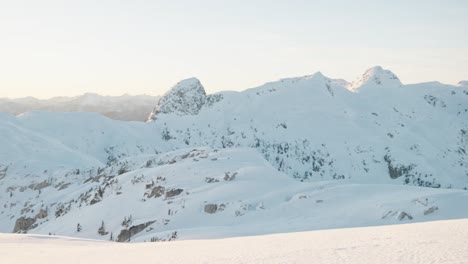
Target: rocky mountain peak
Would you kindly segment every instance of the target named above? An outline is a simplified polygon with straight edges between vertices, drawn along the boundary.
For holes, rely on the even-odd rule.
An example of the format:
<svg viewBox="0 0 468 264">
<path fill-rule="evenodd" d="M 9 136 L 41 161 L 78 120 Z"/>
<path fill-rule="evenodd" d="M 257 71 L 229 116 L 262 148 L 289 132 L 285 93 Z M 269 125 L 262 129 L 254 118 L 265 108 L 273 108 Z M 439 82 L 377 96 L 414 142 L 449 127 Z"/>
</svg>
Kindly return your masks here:
<svg viewBox="0 0 468 264">
<path fill-rule="evenodd" d="M 150 115 L 148 120 L 155 120 L 157 113 L 166 113 L 164 114 L 173 113 L 179 115 L 196 115 L 200 110 L 206 101 L 206 93 L 203 86 L 197 78 L 188 78 L 190 79 L 185 79 L 179 82 L 175 85 L 167 92 L 159 100 L 156 106 Z"/>
</svg>

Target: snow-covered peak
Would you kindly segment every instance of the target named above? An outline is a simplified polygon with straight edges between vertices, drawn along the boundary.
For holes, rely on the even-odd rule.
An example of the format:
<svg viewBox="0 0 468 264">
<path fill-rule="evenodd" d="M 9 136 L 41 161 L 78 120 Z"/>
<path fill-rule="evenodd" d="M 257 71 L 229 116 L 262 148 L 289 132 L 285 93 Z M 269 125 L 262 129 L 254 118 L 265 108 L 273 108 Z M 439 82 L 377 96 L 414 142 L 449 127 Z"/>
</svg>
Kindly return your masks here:
<svg viewBox="0 0 468 264">
<path fill-rule="evenodd" d="M 362 91 L 369 88 L 378 87 L 400 87 L 402 84 L 398 78 L 394 73 L 389 70 L 385 70 L 380 66 L 376 66 L 369 69 L 360 77 L 352 83 L 349 87 L 350 90 L 358 92 L 358 91 Z"/>
<path fill-rule="evenodd" d="M 191 78 L 184 79 L 178 82 L 169 89 L 171 90 L 168 91 L 163 95 L 164 97 L 171 94 L 172 93 L 176 93 L 180 91 L 204 90 L 204 89 L 199 79 L 195 77 L 191 77 Z"/>
<path fill-rule="evenodd" d="M 459 82 L 458 83 L 457 85 L 461 87 L 468 87 L 468 80 L 463 80 Z"/>
<path fill-rule="evenodd" d="M 300 81 L 309 80 L 323 81 L 328 79 L 330 79 L 326 77 L 319 71 L 315 73 L 310 75 L 306 75 L 298 77 L 281 78 L 279 81 L 272 82 L 270 83 L 275 83 L 279 82 L 286 83 L 290 82 L 292 83 L 296 83 Z M 267 84 L 269 84 L 268 82 Z"/>
<path fill-rule="evenodd" d="M 200 110 L 206 101 L 206 93 L 203 86 L 197 78 L 188 78 L 190 79 L 185 79 L 179 82 L 175 85 L 166 93 L 161 97 L 153 111 L 150 115 L 148 119 L 150 120 L 155 119 L 158 113 L 166 113 L 164 114 L 173 113 L 179 115 L 196 115 Z"/>
<path fill-rule="evenodd" d="M 319 71 L 315 73 L 311 75 L 310 74 L 310 78 L 319 79 L 327 79 L 327 77 L 326 77 Z"/>
</svg>

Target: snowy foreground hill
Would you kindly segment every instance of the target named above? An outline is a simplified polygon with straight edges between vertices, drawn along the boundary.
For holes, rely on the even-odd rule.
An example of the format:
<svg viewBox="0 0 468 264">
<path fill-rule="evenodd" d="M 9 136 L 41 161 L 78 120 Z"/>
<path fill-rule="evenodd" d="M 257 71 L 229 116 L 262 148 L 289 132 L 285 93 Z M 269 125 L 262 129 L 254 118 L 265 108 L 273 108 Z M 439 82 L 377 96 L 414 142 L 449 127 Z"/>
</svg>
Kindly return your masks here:
<svg viewBox="0 0 468 264">
<path fill-rule="evenodd" d="M 0 252 L 2 263 L 16 264 L 23 263 L 48 263 L 53 264 L 70 263 L 99 263 L 103 264 L 140 263 L 258 263 L 272 264 L 277 263 L 377 264 L 424 264 L 428 263 L 447 264 L 464 264 L 468 258 L 468 245 L 466 241 L 468 234 L 468 220 L 453 220 L 416 224 L 330 230 L 247 237 L 207 240 L 179 241 L 167 243 L 120 244 L 116 243 L 51 236 L 0 234 Z"/>
<path fill-rule="evenodd" d="M 96 112 L 113 119 L 131 121 L 144 121 L 148 114 L 148 109 L 151 109 L 157 101 L 159 97 L 144 95 L 101 96 L 97 94 L 87 93 L 80 96 L 70 97 L 58 97 L 42 100 L 31 97 L 14 99 L 0 98 L 0 112 L 8 113 L 13 115 L 17 115 L 26 112 L 35 111 L 72 112 Z"/>
<path fill-rule="evenodd" d="M 394 73 L 375 66 L 352 83 L 326 77 L 319 73 L 309 76 L 285 79 L 241 92 L 224 92 L 208 95 L 199 81 L 194 78 L 181 81 L 166 93 L 155 106 L 146 123 L 115 121 L 93 113 L 67 113 L 31 112 L 15 116 L 0 113 L 0 232 L 51 234 L 105 240 L 141 242 L 228 237 L 336 228 L 372 226 L 451 219 L 468 218 L 468 88 L 463 81 L 458 86 L 430 83 L 402 85 Z"/>
</svg>

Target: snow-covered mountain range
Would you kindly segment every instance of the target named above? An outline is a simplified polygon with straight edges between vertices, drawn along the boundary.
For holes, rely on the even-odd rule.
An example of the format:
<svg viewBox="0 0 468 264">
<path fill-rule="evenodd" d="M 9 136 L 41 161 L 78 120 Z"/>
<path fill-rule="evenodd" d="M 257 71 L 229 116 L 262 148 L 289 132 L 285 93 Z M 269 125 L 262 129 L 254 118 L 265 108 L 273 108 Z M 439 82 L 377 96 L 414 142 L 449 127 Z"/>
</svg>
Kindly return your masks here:
<svg viewBox="0 0 468 264">
<path fill-rule="evenodd" d="M 148 109 L 151 109 L 158 100 L 158 96 L 140 95 L 104 96 L 91 93 L 87 93 L 80 96 L 72 97 L 55 97 L 50 99 L 42 100 L 32 97 L 20 98 L 16 99 L 0 98 L 0 112 L 16 115 L 31 111 L 73 112 L 96 112 L 113 119 L 129 121 L 144 121 L 148 114 Z"/>
<path fill-rule="evenodd" d="M 158 100 L 146 123 L 116 121 L 91 113 L 66 113 L 32 112 L 16 116 L 0 114 L 0 231 L 41 233 L 123 241 L 151 241 L 198 238 L 210 238 L 346 227 L 393 224 L 404 222 L 462 218 L 468 217 L 468 89 L 463 81 L 457 87 L 436 82 L 405 85 L 390 71 L 374 66 L 353 82 L 328 78 L 319 73 L 308 76 L 284 79 L 240 92 L 206 93 L 200 81 L 194 78 L 182 80 Z"/>
</svg>

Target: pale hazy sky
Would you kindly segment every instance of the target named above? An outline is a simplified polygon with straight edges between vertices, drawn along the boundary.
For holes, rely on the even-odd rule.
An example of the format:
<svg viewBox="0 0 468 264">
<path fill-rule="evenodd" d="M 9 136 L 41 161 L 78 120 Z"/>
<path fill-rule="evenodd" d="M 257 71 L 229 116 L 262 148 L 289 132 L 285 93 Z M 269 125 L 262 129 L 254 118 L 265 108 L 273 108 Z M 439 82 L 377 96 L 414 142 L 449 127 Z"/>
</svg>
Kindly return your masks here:
<svg viewBox="0 0 468 264">
<path fill-rule="evenodd" d="M 54 1 L 50 0 L 0 0 L 0 97 L 14 97 L 33 96 L 41 98 L 63 95 L 77 95 L 88 91 L 107 95 L 136 94 L 161 94 L 180 79 L 196 76 L 200 79 L 208 92 L 223 90 L 241 90 L 285 77 L 299 76 L 320 71 L 327 76 L 351 81 L 372 65 L 380 65 L 395 72 L 404 83 L 410 83 L 436 80 L 451 84 L 468 78 L 468 0 L 359 0 L 339 1 L 287 0 L 213 1 L 85 0 Z"/>
</svg>

